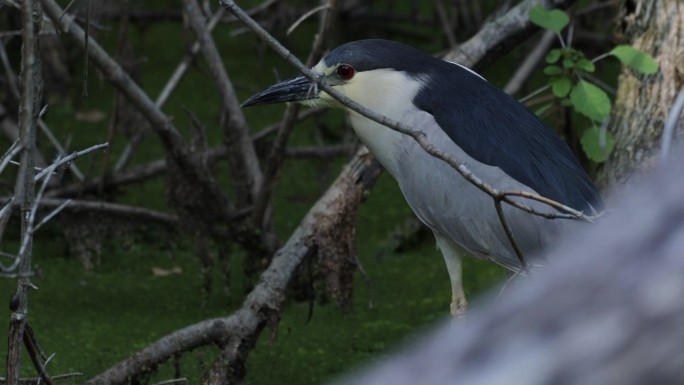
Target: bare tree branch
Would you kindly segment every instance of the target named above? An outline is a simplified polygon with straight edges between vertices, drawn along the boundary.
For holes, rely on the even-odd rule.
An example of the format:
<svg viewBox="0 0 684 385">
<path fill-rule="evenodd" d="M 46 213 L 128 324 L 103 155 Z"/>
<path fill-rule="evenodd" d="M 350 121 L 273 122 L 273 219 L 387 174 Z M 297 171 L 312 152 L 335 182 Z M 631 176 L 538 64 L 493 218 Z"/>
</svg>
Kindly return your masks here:
<svg viewBox="0 0 684 385">
<path fill-rule="evenodd" d="M 208 30 L 206 21 L 200 10 L 196 0 L 183 0 L 185 12 L 200 44 L 202 53 L 214 79 L 221 98 L 221 120 L 223 128 L 223 142 L 228 151 L 233 182 L 236 187 L 236 205 L 240 207 L 252 202 L 255 198 L 262 179 L 262 175 L 257 156 L 249 136 L 249 127 L 241 110 L 234 90 L 217 49 L 215 43 Z"/>
<path fill-rule="evenodd" d="M 359 152 L 322 197 L 311 209 L 285 245 L 276 253 L 271 264 L 261 277 L 259 283 L 247 297 L 241 309 L 232 315 L 227 317 L 208 320 L 186 327 L 164 337 L 111 368 L 86 382 L 85 385 L 114 385 L 128 383 L 131 379 L 151 370 L 180 352 L 185 352 L 209 344 L 217 344 L 223 347 L 232 344 L 235 348 L 233 365 L 244 365 L 246 356 L 263 328 L 268 325 L 275 325 L 280 316 L 285 298 L 285 291 L 299 265 L 312 250 L 327 245 L 316 245 L 311 242 L 318 233 L 331 226 L 335 228 L 342 221 L 349 220 L 364 195 L 377 179 L 380 169 L 378 164 L 365 152 Z"/>
<path fill-rule="evenodd" d="M 256 226 L 266 224 L 263 222 L 270 222 L 267 213 L 270 203 L 271 195 L 275 186 L 277 175 L 282 165 L 287 141 L 293 129 L 299 110 L 299 104 L 292 103 L 288 105 L 278 130 L 275 141 L 265 162 L 263 182 L 258 187 L 258 191 L 254 203 L 254 209 L 251 216 L 252 223 Z M 307 59 L 307 66 L 313 65 L 321 58 L 330 37 L 338 9 L 337 0 L 327 0 L 325 9 L 322 15 L 318 32 L 313 42 L 312 49 Z"/>
<path fill-rule="evenodd" d="M 495 57 L 517 45 L 531 34 L 539 29 L 531 25 L 528 18 L 529 10 L 538 4 L 546 8 L 567 8 L 577 0 L 524 0 L 499 17 L 485 24 L 480 31 L 457 49 L 448 52 L 443 59 L 466 65 L 477 71 L 481 68 L 488 66 Z M 478 63 L 470 66 L 469 63 Z"/>
<path fill-rule="evenodd" d="M 83 150 L 75 152 L 69 155 L 59 159 L 55 162 L 41 171 L 34 177 L 36 181 L 40 180 L 44 176 L 49 173 L 53 172 L 58 168 L 63 165 L 71 162 L 75 159 L 82 156 L 94 151 L 107 148 L 109 147 L 109 143 L 103 143 L 101 144 L 95 145 Z"/>
<path fill-rule="evenodd" d="M 534 47 L 531 52 L 526 55 L 525 59 L 508 82 L 504 88 L 504 92 L 514 95 L 518 92 L 526 80 L 533 72 L 539 63 L 545 56 L 551 46 L 556 39 L 556 35 L 554 32 L 546 30 L 542 35 L 538 42 Z"/>
<path fill-rule="evenodd" d="M 22 150 L 22 146 L 19 140 L 13 142 L 9 149 L 0 158 L 0 174 L 4 169 L 17 154 Z"/>
<path fill-rule="evenodd" d="M 19 277 L 17 281 L 17 290 L 11 302 L 11 313 L 8 337 L 7 364 L 6 369 L 8 385 L 18 385 L 21 372 L 21 346 L 26 328 L 26 319 L 28 311 L 28 291 L 32 286 L 29 275 L 31 268 L 32 246 L 32 223 L 29 213 L 34 206 L 34 180 L 33 175 L 34 161 L 33 157 L 36 144 L 36 124 L 38 117 L 40 100 L 42 89 L 42 81 L 39 57 L 39 46 L 37 35 L 40 29 L 42 13 L 40 5 L 32 0 L 27 0 L 22 3 L 22 33 L 21 88 L 21 104 L 19 110 L 19 119 L 20 139 L 22 150 L 20 167 L 15 186 L 15 194 L 21 214 L 21 247 L 16 261 L 10 268 L 16 265 L 19 269 Z M 4 265 L 0 263 L 0 267 L 3 271 L 7 271 Z"/>
</svg>

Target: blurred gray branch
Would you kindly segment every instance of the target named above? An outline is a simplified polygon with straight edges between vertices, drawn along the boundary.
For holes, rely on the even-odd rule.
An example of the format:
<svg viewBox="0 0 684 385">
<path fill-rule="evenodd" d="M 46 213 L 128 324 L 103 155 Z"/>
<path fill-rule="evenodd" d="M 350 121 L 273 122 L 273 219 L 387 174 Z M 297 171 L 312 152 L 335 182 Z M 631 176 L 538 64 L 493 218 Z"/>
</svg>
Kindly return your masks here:
<svg viewBox="0 0 684 385">
<path fill-rule="evenodd" d="M 566 240 L 548 259 L 554 261 L 547 270 L 513 286 L 494 301 L 476 306 L 462 324 L 443 325 L 429 335 L 373 368 L 334 384 L 394 385 L 481 384 L 571 385 L 612 384 L 628 385 L 647 384 L 684 384 L 684 241 L 684 179 L 678 177 L 684 157 L 681 152 L 667 169 L 662 169 L 646 178 L 617 204 L 617 208 L 597 225 Z"/>
</svg>

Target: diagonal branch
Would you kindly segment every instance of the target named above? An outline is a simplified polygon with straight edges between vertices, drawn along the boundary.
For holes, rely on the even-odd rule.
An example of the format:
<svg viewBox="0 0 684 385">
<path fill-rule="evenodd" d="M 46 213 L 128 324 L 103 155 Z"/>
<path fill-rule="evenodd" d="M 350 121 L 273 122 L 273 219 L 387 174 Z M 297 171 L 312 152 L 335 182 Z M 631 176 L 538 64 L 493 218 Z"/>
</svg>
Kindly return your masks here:
<svg viewBox="0 0 684 385">
<path fill-rule="evenodd" d="M 208 29 L 206 20 L 199 7 L 196 0 L 183 0 L 185 13 L 200 45 L 203 55 L 217 86 L 221 101 L 221 121 L 223 128 L 223 143 L 228 150 L 232 179 L 237 190 L 236 205 L 241 208 L 253 201 L 256 195 L 262 179 L 262 175 L 255 149 L 250 139 L 248 125 L 238 103 L 235 92 L 215 43 Z"/>
<path fill-rule="evenodd" d="M 528 14 L 531 8 L 538 5 L 548 8 L 567 8 L 577 0 L 524 0 L 497 18 L 484 25 L 479 32 L 455 50 L 451 51 L 445 55 L 443 59 L 466 65 L 477 71 L 489 64 L 502 53 L 516 46 L 530 35 L 539 29 L 529 22 Z"/>
<path fill-rule="evenodd" d="M 160 110 L 148 96 L 130 77 L 107 53 L 94 39 L 90 38 L 86 46 L 86 36 L 84 30 L 75 23 L 72 16 L 65 13 L 54 0 L 40 0 L 46 13 L 58 29 L 68 34 L 79 44 L 82 49 L 87 50 L 88 56 L 102 71 L 109 81 L 123 93 L 149 121 L 161 140 L 170 156 L 180 164 L 187 166 L 190 162 L 188 152 L 184 145 L 184 139 L 168 117 Z"/>
<path fill-rule="evenodd" d="M 310 210 L 285 245 L 277 251 L 269 267 L 264 271 L 258 284 L 247 297 L 241 309 L 227 317 L 206 320 L 176 331 L 162 338 L 109 369 L 86 382 L 85 385 L 115 385 L 129 383 L 131 379 L 153 370 L 159 365 L 180 352 L 186 352 L 210 344 L 217 344 L 222 347 L 229 345 L 236 347 L 233 365 L 244 365 L 246 356 L 265 326 L 276 323 L 280 316 L 285 299 L 285 291 L 298 268 L 315 245 L 312 241 L 317 233 L 330 226 L 335 227 L 345 216 L 354 211 L 379 175 L 380 167 L 365 151 L 359 151 L 328 190 Z"/>
<path fill-rule="evenodd" d="M 267 219 L 267 211 L 273 190 L 275 186 L 277 175 L 282 165 L 286 150 L 286 145 L 289 137 L 295 125 L 299 111 L 299 104 L 293 103 L 287 106 L 279 128 L 277 134 L 275 141 L 265 162 L 263 181 L 260 186 L 254 204 L 254 208 L 251 218 L 252 222 L 255 226 L 263 224 Z M 328 0 L 320 23 L 318 32 L 314 40 L 311 52 L 307 59 L 307 66 L 312 66 L 321 58 L 328 43 L 338 10 L 337 0 Z"/>
</svg>

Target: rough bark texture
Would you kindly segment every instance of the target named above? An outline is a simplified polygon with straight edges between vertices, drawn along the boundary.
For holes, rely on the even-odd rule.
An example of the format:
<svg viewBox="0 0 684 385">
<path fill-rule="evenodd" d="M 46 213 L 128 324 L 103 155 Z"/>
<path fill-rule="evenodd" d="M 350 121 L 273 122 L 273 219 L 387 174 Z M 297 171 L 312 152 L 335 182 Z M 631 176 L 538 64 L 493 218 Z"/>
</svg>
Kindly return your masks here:
<svg viewBox="0 0 684 385">
<path fill-rule="evenodd" d="M 19 124 L 20 142 L 23 148 L 20 158 L 19 170 L 15 187 L 15 210 L 21 213 L 21 244 L 17 258 L 19 258 L 18 271 L 20 277 L 17 281 L 17 290 L 10 302 L 11 314 L 7 341 L 6 384 L 15 385 L 20 383 L 22 356 L 22 344 L 25 340 L 27 326 L 28 302 L 28 293 L 32 286 L 30 277 L 33 240 L 33 225 L 31 215 L 35 197 L 34 164 L 33 156 L 36 146 L 36 131 L 42 87 L 41 66 L 39 55 L 39 37 L 42 11 L 38 2 L 26 1 L 22 4 L 21 92 L 19 114 Z"/>
<path fill-rule="evenodd" d="M 602 188 L 623 184 L 634 171 L 649 169 L 655 164 L 654 156 L 658 152 L 665 119 L 679 90 L 684 84 L 684 3 L 680 0 L 622 0 L 616 33 L 623 36 L 626 43 L 653 56 L 659 64 L 659 71 L 652 75 L 644 75 L 624 68 L 619 80 L 619 84 L 611 123 L 609 129 L 616 137 L 615 149 L 598 177 L 598 183 Z M 676 134 L 681 134 L 684 125 L 680 124 Z"/>
<path fill-rule="evenodd" d="M 684 159 L 681 152 L 670 165 L 670 169 L 645 178 L 616 209 L 595 226 L 565 240 L 549 258 L 553 263 L 537 274 L 519 281 L 485 306 L 475 307 L 463 323 L 444 325 L 436 332 L 380 365 L 360 375 L 353 376 L 338 383 L 371 385 L 518 384 L 534 385 L 665 384 L 684 384 L 684 241 L 684 180 L 681 176 L 681 165 Z"/>
</svg>

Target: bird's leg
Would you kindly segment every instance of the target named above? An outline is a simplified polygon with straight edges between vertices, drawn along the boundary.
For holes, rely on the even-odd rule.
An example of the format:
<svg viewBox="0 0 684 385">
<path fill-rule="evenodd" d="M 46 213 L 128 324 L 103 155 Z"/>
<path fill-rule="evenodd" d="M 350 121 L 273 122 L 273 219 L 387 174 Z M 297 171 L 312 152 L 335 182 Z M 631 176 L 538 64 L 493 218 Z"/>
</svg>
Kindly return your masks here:
<svg viewBox="0 0 684 385">
<path fill-rule="evenodd" d="M 459 282 L 458 286 L 454 286 L 454 282 L 452 280 L 452 301 L 450 307 L 452 318 L 456 319 L 464 317 L 467 311 L 467 300 L 461 284 Z"/>
<path fill-rule="evenodd" d="M 452 299 L 450 307 L 452 316 L 456 319 L 465 316 L 467 309 L 467 302 L 462 283 L 462 270 L 460 254 L 462 249 L 452 242 L 439 234 L 435 233 L 438 248 L 440 249 L 444 257 L 447 268 L 450 278 L 452 289 Z"/>
<path fill-rule="evenodd" d="M 450 277 L 452 289 L 452 299 L 450 307 L 452 317 L 456 319 L 465 316 L 467 309 L 467 300 L 463 289 L 462 280 L 462 274 L 461 261 L 459 255 L 451 255 L 447 256 L 447 253 L 444 253 L 445 260 Z"/>
</svg>

